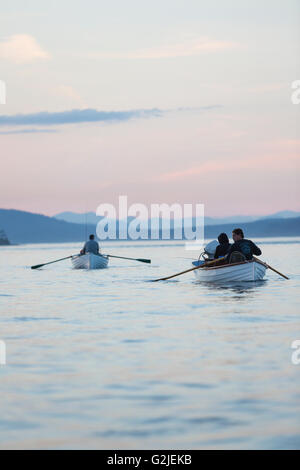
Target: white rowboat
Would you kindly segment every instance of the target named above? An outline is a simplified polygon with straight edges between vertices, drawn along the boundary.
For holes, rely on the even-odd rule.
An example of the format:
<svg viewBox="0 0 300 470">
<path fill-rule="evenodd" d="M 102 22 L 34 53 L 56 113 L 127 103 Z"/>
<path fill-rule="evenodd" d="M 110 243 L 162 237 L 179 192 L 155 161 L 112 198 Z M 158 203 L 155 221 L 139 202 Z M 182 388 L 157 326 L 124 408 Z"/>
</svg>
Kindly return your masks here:
<svg viewBox="0 0 300 470">
<path fill-rule="evenodd" d="M 87 253 L 83 255 L 78 255 L 74 256 L 71 258 L 72 264 L 75 269 L 102 269 L 107 267 L 108 263 L 108 257 L 106 256 L 101 255 L 97 255 L 93 253 Z"/>
<path fill-rule="evenodd" d="M 266 266 L 253 260 L 238 263 L 221 265 L 221 266 L 206 267 L 200 268 L 194 271 L 196 277 L 198 281 L 213 282 L 221 282 L 244 281 L 257 281 L 263 279 L 267 268 Z"/>
</svg>

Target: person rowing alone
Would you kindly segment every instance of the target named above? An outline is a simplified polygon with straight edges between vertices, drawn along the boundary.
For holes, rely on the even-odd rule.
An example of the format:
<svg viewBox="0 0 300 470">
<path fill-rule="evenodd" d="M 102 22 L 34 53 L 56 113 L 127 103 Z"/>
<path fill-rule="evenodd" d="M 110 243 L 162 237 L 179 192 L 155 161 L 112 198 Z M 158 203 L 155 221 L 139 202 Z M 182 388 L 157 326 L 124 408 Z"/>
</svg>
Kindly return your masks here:
<svg viewBox="0 0 300 470">
<path fill-rule="evenodd" d="M 92 233 L 89 237 L 89 239 L 85 244 L 83 248 L 80 252 L 81 255 L 88 253 L 92 253 L 98 255 L 99 253 L 99 246 L 98 242 L 94 240 L 94 236 Z"/>
<path fill-rule="evenodd" d="M 250 240 L 244 238 L 244 234 L 242 228 L 235 228 L 232 233 L 232 237 L 234 242 L 229 249 L 227 256 L 227 260 L 231 263 L 240 262 L 244 260 L 253 260 L 253 255 L 260 256 L 262 253 L 261 249 Z"/>
</svg>

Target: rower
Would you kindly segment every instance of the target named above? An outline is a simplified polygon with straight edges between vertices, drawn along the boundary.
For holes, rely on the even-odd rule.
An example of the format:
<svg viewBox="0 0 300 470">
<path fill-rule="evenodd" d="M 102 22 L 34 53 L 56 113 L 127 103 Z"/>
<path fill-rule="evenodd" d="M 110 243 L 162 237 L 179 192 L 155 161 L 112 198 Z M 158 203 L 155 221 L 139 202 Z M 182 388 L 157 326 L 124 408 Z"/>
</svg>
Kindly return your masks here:
<svg viewBox="0 0 300 470">
<path fill-rule="evenodd" d="M 83 248 L 80 252 L 81 255 L 88 253 L 100 254 L 99 253 L 99 246 L 98 242 L 94 240 L 94 236 L 92 233 L 89 237 L 89 239 L 85 244 Z"/>
<path fill-rule="evenodd" d="M 262 252 L 259 247 L 258 247 L 250 240 L 244 238 L 244 234 L 242 229 L 237 228 L 232 231 L 232 237 L 234 241 L 229 250 L 227 256 L 229 263 L 232 263 L 252 260 L 254 254 L 258 256 L 262 254 Z"/>
</svg>

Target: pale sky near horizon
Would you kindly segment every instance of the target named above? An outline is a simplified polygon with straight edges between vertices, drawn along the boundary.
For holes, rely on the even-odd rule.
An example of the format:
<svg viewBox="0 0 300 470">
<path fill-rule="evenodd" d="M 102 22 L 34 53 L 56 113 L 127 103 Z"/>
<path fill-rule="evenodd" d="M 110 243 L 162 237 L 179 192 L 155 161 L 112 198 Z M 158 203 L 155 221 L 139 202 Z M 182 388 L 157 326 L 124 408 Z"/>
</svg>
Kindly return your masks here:
<svg viewBox="0 0 300 470">
<path fill-rule="evenodd" d="M 164 0 L 112 0 L 108 2 L 93 0 L 65 0 L 46 2 L 36 0 L 1 2 L 0 15 L 0 79 L 6 83 L 6 104 L 0 104 L 0 153 L 1 157 L 0 206 L 52 215 L 64 211 L 82 212 L 96 209 L 100 203 L 117 204 L 118 195 L 128 195 L 128 203 L 204 203 L 206 216 L 265 214 L 287 209 L 299 211 L 300 104 L 291 104 L 292 82 L 300 79 L 300 0 Z"/>
</svg>

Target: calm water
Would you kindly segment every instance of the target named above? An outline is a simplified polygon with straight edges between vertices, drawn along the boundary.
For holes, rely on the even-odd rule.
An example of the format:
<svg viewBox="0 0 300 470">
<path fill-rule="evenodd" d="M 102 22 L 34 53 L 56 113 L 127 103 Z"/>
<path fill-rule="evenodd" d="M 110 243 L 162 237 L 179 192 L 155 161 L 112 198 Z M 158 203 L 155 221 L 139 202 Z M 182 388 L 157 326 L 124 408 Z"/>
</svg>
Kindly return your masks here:
<svg viewBox="0 0 300 470">
<path fill-rule="evenodd" d="M 300 448 L 300 365 L 293 365 L 291 343 L 300 337 L 299 302 L 300 273 L 299 269 L 300 239 L 265 239 L 260 245 L 264 251 L 262 258 L 291 278 L 288 282 L 268 270 L 265 282 L 226 286 L 205 285 L 195 282 L 193 272 L 167 282 L 151 283 L 151 279 L 189 268 L 193 252 L 187 252 L 179 242 L 106 243 L 106 252 L 128 256 L 152 258 L 152 265 L 111 259 L 109 270 L 95 271 L 72 270 L 69 260 L 34 271 L 28 266 L 79 252 L 79 244 L 32 245 L 0 248 L 0 338 L 7 343 L 7 365 L 0 367 L 0 448 L 129 448 L 171 448 L 175 449 L 204 448 Z"/>
</svg>

